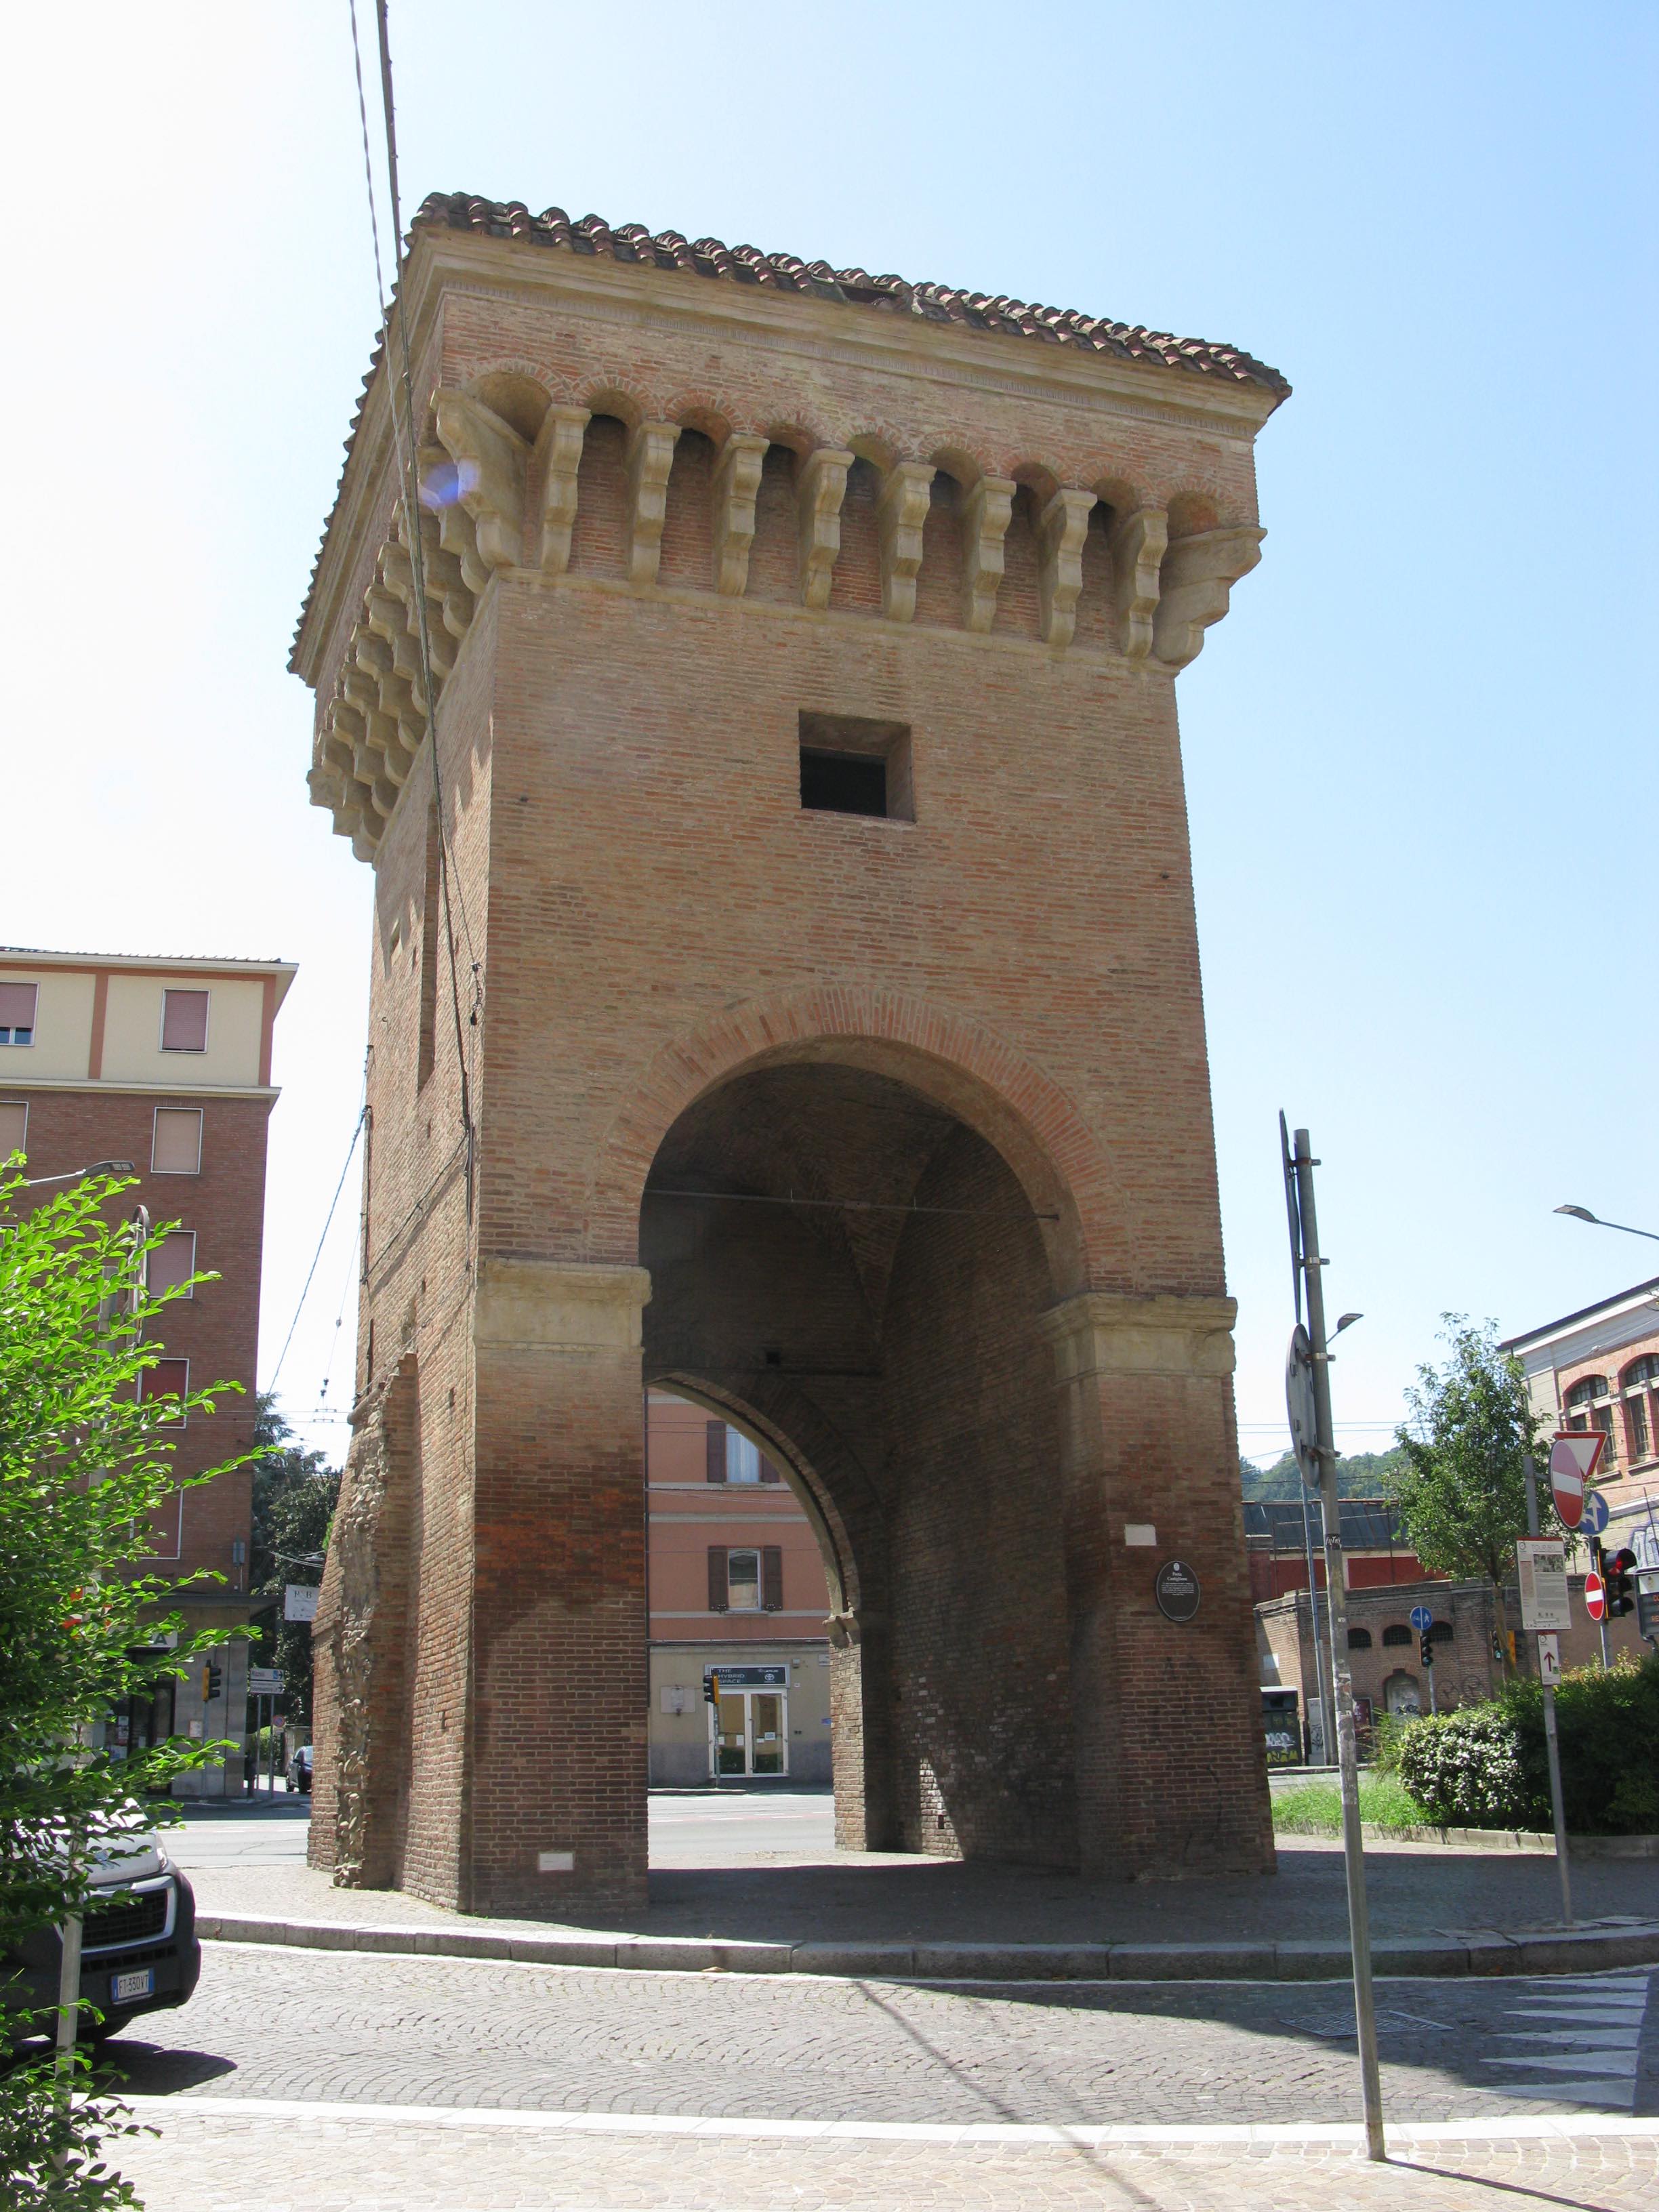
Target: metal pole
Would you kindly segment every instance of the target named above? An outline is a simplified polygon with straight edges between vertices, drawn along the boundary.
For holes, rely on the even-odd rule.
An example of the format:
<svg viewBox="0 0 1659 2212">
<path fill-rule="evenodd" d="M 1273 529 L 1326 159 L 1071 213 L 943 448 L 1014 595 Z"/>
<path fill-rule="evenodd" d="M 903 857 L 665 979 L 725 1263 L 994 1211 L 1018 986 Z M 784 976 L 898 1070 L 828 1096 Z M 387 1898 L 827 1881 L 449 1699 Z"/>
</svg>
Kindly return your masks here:
<svg viewBox="0 0 1659 2212">
<path fill-rule="evenodd" d="M 1323 1506 L 1327 1591 L 1329 1607 L 1345 1858 L 1358 2049 L 1367 2155 L 1374 2162 L 1386 2159 L 1359 1805 L 1353 1698 L 1347 1656 L 1345 1580 L 1322 1286 L 1323 1260 L 1318 1251 L 1312 1158 L 1308 1131 L 1298 1128 L 1294 1136 L 1294 1160 L 1302 1231 L 1302 1263 L 1305 1276 L 1322 1503 Z"/>
<path fill-rule="evenodd" d="M 1591 1569 L 1601 1578 L 1604 1595 L 1602 1614 L 1597 1624 L 1601 1667 L 1604 1674 L 1610 1669 L 1611 1658 L 1605 1600 L 1605 1569 L 1603 1547 L 1600 1537 L 1591 1537 L 1589 1547 Z"/>
<path fill-rule="evenodd" d="M 1554 1692 L 1553 1686 L 1544 1682 L 1542 1689 L 1545 1733 L 1553 1816 L 1564 1924 L 1570 1928 L 1574 1924 L 1567 1841 L 1559 1760 Z M 1528 1534 L 1534 1538 L 1540 1533 L 1535 1468 L 1530 1452 L 1523 1455 Z M 1534 1636 L 1534 1662 L 1541 1679 L 1543 1669 L 1537 1657 L 1536 1632 Z"/>
<path fill-rule="evenodd" d="M 83 1921 L 80 1915 L 70 1915 L 60 1928 L 60 1966 L 55 2067 L 57 2094 L 66 2121 L 69 2116 L 74 2086 L 74 2063 L 78 2027 Z M 56 2155 L 52 2163 L 61 2182 L 67 2176 L 70 2151 L 66 2142 L 64 2149 Z M 72 1875 L 79 1870 L 78 1838 L 72 1837 L 67 1871 Z"/>
<path fill-rule="evenodd" d="M 1307 1575 L 1310 1631 L 1313 1643 L 1313 1674 L 1319 1694 L 1321 1711 L 1320 1736 L 1320 1765 L 1330 1765 L 1330 1701 L 1321 1646 L 1319 1630 L 1319 1613 L 1308 1492 L 1304 1484 L 1302 1506 Z"/>
</svg>

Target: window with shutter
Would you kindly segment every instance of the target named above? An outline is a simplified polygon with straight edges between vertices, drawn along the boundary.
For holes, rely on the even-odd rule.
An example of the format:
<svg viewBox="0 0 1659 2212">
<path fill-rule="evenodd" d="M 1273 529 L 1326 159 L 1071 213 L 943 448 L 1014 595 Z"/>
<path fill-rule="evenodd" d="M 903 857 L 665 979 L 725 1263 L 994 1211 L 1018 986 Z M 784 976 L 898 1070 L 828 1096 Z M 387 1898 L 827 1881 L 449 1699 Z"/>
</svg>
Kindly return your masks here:
<svg viewBox="0 0 1659 2212">
<path fill-rule="evenodd" d="M 708 1550 L 708 1604 L 710 1612 L 725 1613 L 729 1609 L 728 1553 L 725 1547 L 710 1546 Z"/>
<path fill-rule="evenodd" d="M 139 1380 L 139 1398 L 145 1402 L 161 1398 L 183 1398 L 188 1392 L 189 1362 L 185 1359 L 162 1359 L 141 1374 Z M 162 1425 L 167 1427 L 183 1428 L 185 1425 L 185 1416 L 180 1412 L 176 1419 Z"/>
<path fill-rule="evenodd" d="M 39 986 L 32 983 L 0 983 L 0 1045 L 31 1046 L 33 1041 Z"/>
<path fill-rule="evenodd" d="M 762 1455 L 760 1462 L 760 1480 L 763 1483 L 779 1483 L 781 1480 L 780 1470 L 770 1460 Z"/>
<path fill-rule="evenodd" d="M 169 1231 L 160 1246 L 149 1254 L 147 1265 L 148 1287 L 154 1296 L 188 1283 L 195 1272 L 196 1233 L 186 1230 Z M 185 1293 L 193 1298 L 193 1290 Z"/>
<path fill-rule="evenodd" d="M 726 1479 L 728 1483 L 754 1483 L 761 1480 L 761 1455 L 757 1447 L 747 1437 L 728 1425 L 726 1434 Z"/>
<path fill-rule="evenodd" d="M 202 990 L 164 989 L 161 1045 L 163 1051 L 199 1053 L 206 1050 L 210 994 Z"/>
<path fill-rule="evenodd" d="M 733 1611 L 761 1610 L 760 1554 L 755 1548 L 730 1549 L 726 1556 L 729 1607 Z"/>
<path fill-rule="evenodd" d="M 152 1166 L 155 1173 L 195 1174 L 200 1172 L 203 1135 L 203 1109 L 156 1109 L 155 1112 Z"/>
<path fill-rule="evenodd" d="M 726 1425 L 720 1420 L 709 1420 L 706 1425 L 706 1480 L 711 1483 L 725 1483 L 726 1480 Z"/>
<path fill-rule="evenodd" d="M 768 1546 L 762 1549 L 762 1604 L 764 1610 L 774 1613 L 781 1610 L 783 1603 L 782 1555 L 781 1547 Z"/>
</svg>

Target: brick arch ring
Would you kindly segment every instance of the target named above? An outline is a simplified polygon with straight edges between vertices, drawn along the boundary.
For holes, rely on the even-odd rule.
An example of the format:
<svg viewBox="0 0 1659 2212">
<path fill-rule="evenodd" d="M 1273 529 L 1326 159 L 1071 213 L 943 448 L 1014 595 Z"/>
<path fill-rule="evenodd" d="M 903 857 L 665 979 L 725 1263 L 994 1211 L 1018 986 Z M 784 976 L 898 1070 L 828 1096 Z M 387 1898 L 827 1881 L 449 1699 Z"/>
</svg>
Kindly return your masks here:
<svg viewBox="0 0 1659 2212">
<path fill-rule="evenodd" d="M 640 1210 L 647 1178 L 663 1140 L 679 1115 L 704 1094 L 741 1075 L 772 1066 L 813 1061 L 859 1067 L 899 1081 L 945 1108 L 995 1148 L 1022 1185 L 1042 1224 L 1057 1298 L 1089 1288 L 1133 1289 L 1132 1245 L 1125 1194 L 1109 1156 L 1073 1101 L 1054 1081 L 995 1032 L 939 1002 L 868 988 L 823 986 L 744 1002 L 659 1050 L 602 1139 L 589 1185 L 588 1253 L 598 1262 L 636 1263 Z"/>
</svg>

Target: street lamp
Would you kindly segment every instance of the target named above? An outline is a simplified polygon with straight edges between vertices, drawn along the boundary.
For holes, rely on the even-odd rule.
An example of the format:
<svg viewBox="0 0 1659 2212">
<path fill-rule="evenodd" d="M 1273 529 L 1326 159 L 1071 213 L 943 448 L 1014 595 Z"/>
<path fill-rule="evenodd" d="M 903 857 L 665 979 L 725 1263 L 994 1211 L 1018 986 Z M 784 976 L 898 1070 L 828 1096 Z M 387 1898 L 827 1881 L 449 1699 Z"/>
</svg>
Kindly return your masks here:
<svg viewBox="0 0 1659 2212">
<path fill-rule="evenodd" d="M 1649 1238 L 1652 1241 L 1659 1241 L 1659 1233 L 1602 1220 L 1587 1208 L 1567 1203 L 1553 1209 L 1556 1213 L 1569 1216 L 1591 1224 L 1603 1226 Z"/>
<path fill-rule="evenodd" d="M 134 1163 L 129 1160 L 105 1160 L 67 1173 L 27 1180 L 22 1188 L 36 1188 L 54 1183 L 79 1180 L 100 1174 L 124 1174 L 135 1172 Z"/>
</svg>

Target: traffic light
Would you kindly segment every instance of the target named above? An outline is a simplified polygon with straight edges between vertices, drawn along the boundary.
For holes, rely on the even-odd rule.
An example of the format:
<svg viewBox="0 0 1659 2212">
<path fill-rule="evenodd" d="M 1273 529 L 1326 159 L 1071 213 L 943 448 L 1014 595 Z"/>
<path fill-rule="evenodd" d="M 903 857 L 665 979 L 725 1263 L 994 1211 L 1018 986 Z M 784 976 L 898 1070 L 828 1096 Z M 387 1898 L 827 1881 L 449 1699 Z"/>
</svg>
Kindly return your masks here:
<svg viewBox="0 0 1659 2212">
<path fill-rule="evenodd" d="M 212 1704 L 221 1696 L 222 1686 L 222 1669 L 217 1662 L 210 1662 L 203 1666 L 200 1678 L 201 1695 L 204 1705 Z"/>
<path fill-rule="evenodd" d="M 1431 1670 L 1434 1664 L 1431 1634 L 1427 1631 L 1423 1631 L 1419 1637 L 1419 1663 L 1424 1669 Z"/>
<path fill-rule="evenodd" d="M 1606 1612 L 1609 1618 L 1627 1615 L 1635 1609 L 1633 1579 L 1638 1563 L 1636 1553 L 1626 1547 L 1610 1556 L 1605 1561 Z"/>
<path fill-rule="evenodd" d="M 705 1676 L 704 1684 L 704 1701 L 711 1706 L 717 1706 L 719 1692 L 718 1687 L 718 1674 L 710 1674 Z"/>
</svg>

